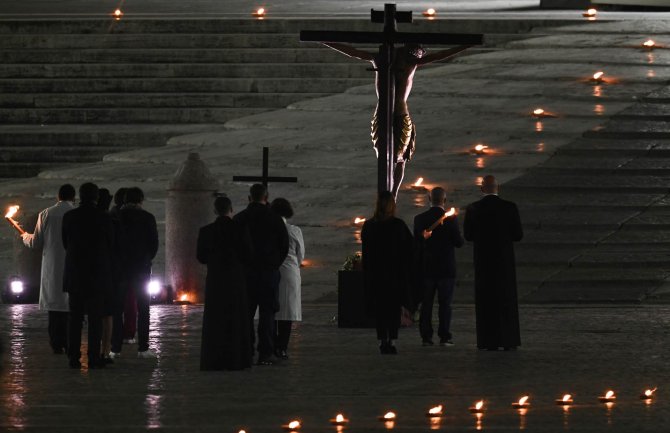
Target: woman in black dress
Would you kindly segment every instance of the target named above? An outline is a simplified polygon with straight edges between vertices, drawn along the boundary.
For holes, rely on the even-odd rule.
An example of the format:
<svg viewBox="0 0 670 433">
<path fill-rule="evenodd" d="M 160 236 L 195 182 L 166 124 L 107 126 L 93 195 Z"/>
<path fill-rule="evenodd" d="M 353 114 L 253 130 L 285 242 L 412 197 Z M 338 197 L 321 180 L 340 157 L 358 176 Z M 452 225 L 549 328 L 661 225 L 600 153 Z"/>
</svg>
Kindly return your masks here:
<svg viewBox="0 0 670 433">
<path fill-rule="evenodd" d="M 362 244 L 362 259 L 365 282 L 366 298 L 368 310 L 376 318 L 377 337 L 380 341 L 380 350 L 382 354 L 396 354 L 397 350 L 393 343 L 398 337 L 402 305 L 410 307 L 409 287 L 411 271 L 413 237 L 405 222 L 395 216 L 395 200 L 392 194 L 387 191 L 379 194 L 373 218 L 364 223 L 361 234 Z"/>
</svg>

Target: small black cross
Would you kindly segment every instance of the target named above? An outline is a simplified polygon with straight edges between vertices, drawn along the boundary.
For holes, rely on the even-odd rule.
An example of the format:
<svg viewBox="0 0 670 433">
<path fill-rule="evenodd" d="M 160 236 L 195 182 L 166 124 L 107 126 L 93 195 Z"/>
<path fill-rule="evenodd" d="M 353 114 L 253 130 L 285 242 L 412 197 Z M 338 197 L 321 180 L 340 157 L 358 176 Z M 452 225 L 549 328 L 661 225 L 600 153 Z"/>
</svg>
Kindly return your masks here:
<svg viewBox="0 0 670 433">
<path fill-rule="evenodd" d="M 289 177 L 269 176 L 269 147 L 263 147 L 263 148 L 262 176 L 234 176 L 232 181 L 247 182 L 260 182 L 267 188 L 269 182 L 276 182 L 295 183 L 298 181 L 297 177 Z"/>
</svg>

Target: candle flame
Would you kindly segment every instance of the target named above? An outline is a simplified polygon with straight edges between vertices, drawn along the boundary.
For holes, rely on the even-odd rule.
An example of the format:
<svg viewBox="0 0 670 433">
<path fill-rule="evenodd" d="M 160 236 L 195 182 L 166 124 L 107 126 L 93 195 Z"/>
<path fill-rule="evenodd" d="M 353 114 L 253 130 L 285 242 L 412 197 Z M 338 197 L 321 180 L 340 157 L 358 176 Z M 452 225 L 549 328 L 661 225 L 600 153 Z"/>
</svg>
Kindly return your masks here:
<svg viewBox="0 0 670 433">
<path fill-rule="evenodd" d="M 426 16 L 427 15 L 430 16 L 434 16 L 436 14 L 436 10 L 434 8 L 430 8 L 425 11 Z"/>
<path fill-rule="evenodd" d="M 255 11 L 255 15 L 261 16 L 265 14 L 265 12 L 266 12 L 264 8 L 259 8 Z"/>
<path fill-rule="evenodd" d="M 479 144 L 474 147 L 475 152 L 480 153 L 486 151 L 484 150 L 489 148 L 489 147 L 485 145 Z"/>
<path fill-rule="evenodd" d="M 571 400 L 572 396 L 569 394 L 565 394 L 562 399 L 563 402 L 567 402 Z"/>
<path fill-rule="evenodd" d="M 524 396 L 520 398 L 518 402 L 519 405 L 525 405 L 529 398 L 529 396 Z"/>
<path fill-rule="evenodd" d="M 647 397 L 652 397 L 653 393 L 658 389 L 656 388 L 652 389 L 649 389 L 645 390 L 644 395 Z"/>
<path fill-rule="evenodd" d="M 13 218 L 14 216 L 18 211 L 20 207 L 17 205 L 13 205 L 15 206 L 10 206 L 7 213 L 6 212 L 5 218 Z"/>
<path fill-rule="evenodd" d="M 289 422 L 288 427 L 291 429 L 299 429 L 301 426 L 300 422 L 296 420 Z"/>
<path fill-rule="evenodd" d="M 609 398 L 614 398 L 614 392 L 611 390 L 610 390 L 605 394 L 605 398 L 611 399 Z"/>
<path fill-rule="evenodd" d="M 475 409 L 477 410 L 481 410 L 483 408 L 484 402 L 485 401 L 481 400 L 475 404 Z"/>
<path fill-rule="evenodd" d="M 241 430 L 237 433 L 246 433 L 246 431 L 245 430 Z"/>
<path fill-rule="evenodd" d="M 593 8 L 591 8 L 586 11 L 586 15 L 590 17 L 593 17 L 597 15 L 597 10 Z"/>
<path fill-rule="evenodd" d="M 646 47 L 648 47 L 650 48 L 655 46 L 655 42 L 652 40 L 650 39 L 646 41 L 642 44 Z"/>
<path fill-rule="evenodd" d="M 533 111 L 533 113 L 534 115 L 539 116 L 543 115 L 545 112 L 542 108 L 538 108 Z"/>
<path fill-rule="evenodd" d="M 392 420 L 396 419 L 396 415 L 394 412 L 390 411 L 389 411 L 382 417 L 386 420 Z"/>
<path fill-rule="evenodd" d="M 414 186 L 421 186 L 424 180 L 424 178 L 423 177 L 419 177 L 414 184 Z"/>
<path fill-rule="evenodd" d="M 605 73 L 601 71 L 597 71 L 593 76 L 593 80 L 601 80 L 604 74 Z"/>
<path fill-rule="evenodd" d="M 449 217 L 455 215 L 456 213 L 456 211 L 454 207 L 453 206 L 450 210 L 445 213 L 445 217 Z"/>
<path fill-rule="evenodd" d="M 366 220 L 366 218 L 360 217 L 356 217 L 354 220 L 354 224 L 360 224 L 365 222 Z"/>
<path fill-rule="evenodd" d="M 443 405 L 439 405 L 437 406 L 432 408 L 427 412 L 432 415 L 437 415 L 442 414 Z"/>
<path fill-rule="evenodd" d="M 114 16 L 116 17 L 120 17 L 124 14 L 123 13 L 120 9 L 116 9 L 114 12 Z"/>
<path fill-rule="evenodd" d="M 182 294 L 180 297 L 180 301 L 185 302 L 183 301 L 188 301 L 188 294 Z"/>
<path fill-rule="evenodd" d="M 343 415 L 341 414 L 337 414 L 336 418 L 335 419 L 336 422 L 341 423 L 345 421 L 343 420 L 345 420 Z"/>
</svg>

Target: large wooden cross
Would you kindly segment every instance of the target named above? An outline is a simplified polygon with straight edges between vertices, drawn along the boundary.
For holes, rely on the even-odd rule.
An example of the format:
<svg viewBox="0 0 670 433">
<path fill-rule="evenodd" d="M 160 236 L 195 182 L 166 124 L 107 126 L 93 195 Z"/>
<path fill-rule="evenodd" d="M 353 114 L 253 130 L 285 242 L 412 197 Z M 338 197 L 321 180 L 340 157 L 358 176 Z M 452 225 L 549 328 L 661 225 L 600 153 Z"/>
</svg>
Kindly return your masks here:
<svg viewBox="0 0 670 433">
<path fill-rule="evenodd" d="M 371 21 L 375 23 L 384 23 L 383 32 L 340 31 L 300 31 L 300 41 L 325 42 L 380 43 L 377 69 L 379 84 L 379 138 L 380 142 L 378 160 L 378 192 L 392 191 L 394 169 L 393 116 L 395 93 L 395 82 L 392 68 L 394 51 L 394 44 L 405 43 L 457 45 L 482 45 L 483 36 L 479 34 L 443 34 L 398 32 L 396 23 L 412 23 L 412 11 L 396 11 L 396 4 L 385 4 L 383 11 L 371 10 Z"/>
<path fill-rule="evenodd" d="M 269 147 L 263 147 L 263 148 L 262 176 L 234 176 L 232 181 L 249 182 L 260 182 L 267 188 L 269 182 L 280 182 L 295 183 L 298 181 L 297 177 L 289 177 L 269 176 Z"/>
</svg>

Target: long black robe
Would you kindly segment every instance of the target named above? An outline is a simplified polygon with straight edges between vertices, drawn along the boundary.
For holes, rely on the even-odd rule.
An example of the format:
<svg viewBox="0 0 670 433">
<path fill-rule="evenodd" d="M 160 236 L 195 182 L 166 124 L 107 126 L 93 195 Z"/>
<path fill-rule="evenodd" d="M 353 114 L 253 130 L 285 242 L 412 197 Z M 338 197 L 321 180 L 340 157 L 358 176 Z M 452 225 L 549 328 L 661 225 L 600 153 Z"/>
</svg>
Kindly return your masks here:
<svg viewBox="0 0 670 433">
<path fill-rule="evenodd" d="M 515 347 L 521 345 L 519 324 L 515 260 L 513 243 L 522 240 L 523 233 L 517 206 L 512 202 L 503 200 L 496 195 L 487 195 L 479 201 L 468 205 L 464 222 L 464 233 L 465 239 L 474 243 L 475 293 L 475 299 L 477 334 L 477 348 L 488 349 L 503 347 Z"/>
<path fill-rule="evenodd" d="M 200 370 L 238 370 L 250 367 L 252 362 L 250 350 L 250 323 L 248 317 L 248 302 L 246 290 L 245 264 L 250 260 L 252 249 L 250 236 L 246 228 L 227 217 L 219 217 L 215 222 L 200 229 L 197 246 L 197 257 L 200 262 L 207 265 L 207 272 L 203 321 Z"/>
<path fill-rule="evenodd" d="M 384 221 L 378 221 L 374 218 L 365 222 L 361 231 L 362 247 L 362 262 L 364 274 L 366 300 L 368 313 L 375 316 L 377 324 L 378 339 L 395 339 L 400 324 L 401 306 L 411 307 L 410 284 L 412 261 L 413 240 L 411 232 L 405 223 L 400 219 L 394 217 Z"/>
</svg>

